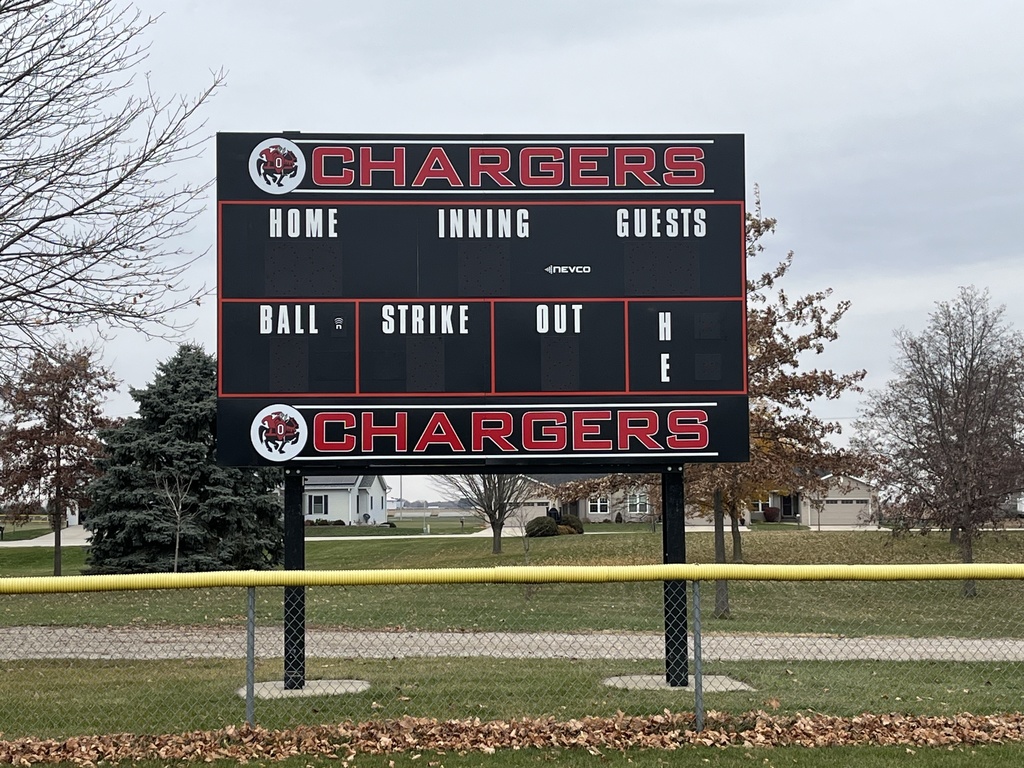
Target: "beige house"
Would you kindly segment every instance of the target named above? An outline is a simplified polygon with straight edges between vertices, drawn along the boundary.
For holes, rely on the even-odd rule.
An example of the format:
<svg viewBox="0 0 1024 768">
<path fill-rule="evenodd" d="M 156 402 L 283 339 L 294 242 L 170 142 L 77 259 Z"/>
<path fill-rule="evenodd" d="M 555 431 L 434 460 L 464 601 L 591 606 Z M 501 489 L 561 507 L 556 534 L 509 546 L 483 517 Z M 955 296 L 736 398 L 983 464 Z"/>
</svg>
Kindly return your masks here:
<svg viewBox="0 0 1024 768">
<path fill-rule="evenodd" d="M 851 476 L 827 475 L 822 479 L 829 484 L 823 493 L 806 491 L 802 494 L 801 515 L 801 523 L 813 528 L 823 525 L 863 526 L 871 523 L 878 504 L 877 494 L 873 486 L 862 480 Z"/>
<path fill-rule="evenodd" d="M 877 493 L 872 485 L 863 480 L 853 477 L 828 474 L 821 478 L 826 484 L 824 491 L 801 490 L 790 494 L 772 492 L 768 499 L 751 503 L 751 518 L 756 521 L 765 519 L 770 510 L 777 510 L 779 519 L 784 522 L 797 522 L 811 528 L 834 525 L 849 526 L 864 526 L 870 524 L 878 506 Z"/>
</svg>

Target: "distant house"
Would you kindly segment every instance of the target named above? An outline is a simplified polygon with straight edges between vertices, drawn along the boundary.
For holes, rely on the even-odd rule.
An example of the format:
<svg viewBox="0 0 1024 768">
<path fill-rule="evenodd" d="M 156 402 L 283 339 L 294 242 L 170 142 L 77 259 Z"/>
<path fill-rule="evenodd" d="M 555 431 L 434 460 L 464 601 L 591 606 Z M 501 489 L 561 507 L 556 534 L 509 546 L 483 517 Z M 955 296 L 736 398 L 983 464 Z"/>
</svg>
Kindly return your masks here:
<svg viewBox="0 0 1024 768">
<path fill-rule="evenodd" d="M 826 483 L 825 489 L 821 491 L 801 489 L 793 493 L 772 492 L 767 499 L 753 502 L 751 516 L 753 520 L 764 520 L 766 511 L 774 508 L 779 510 L 781 520 L 800 523 L 813 528 L 823 525 L 863 526 L 871 521 L 877 509 L 878 502 L 876 489 L 867 482 L 855 477 L 827 474 L 820 479 Z"/>
<path fill-rule="evenodd" d="M 306 521 L 324 520 L 341 521 L 348 525 L 377 525 L 387 521 L 387 495 L 388 487 L 383 476 L 375 475 L 351 476 L 308 476 L 304 478 L 303 509 Z"/>
</svg>

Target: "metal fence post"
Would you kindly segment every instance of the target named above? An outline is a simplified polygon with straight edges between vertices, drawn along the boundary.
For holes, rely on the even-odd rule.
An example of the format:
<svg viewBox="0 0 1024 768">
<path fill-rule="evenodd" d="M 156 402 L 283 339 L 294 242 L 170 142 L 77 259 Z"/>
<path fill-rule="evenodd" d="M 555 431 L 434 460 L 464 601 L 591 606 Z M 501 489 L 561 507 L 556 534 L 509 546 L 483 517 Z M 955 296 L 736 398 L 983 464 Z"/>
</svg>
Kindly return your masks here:
<svg viewBox="0 0 1024 768">
<path fill-rule="evenodd" d="M 248 587 L 247 592 L 246 662 L 246 722 L 251 727 L 255 727 L 255 638 L 256 620 L 255 616 L 256 594 L 255 587 Z"/>
<path fill-rule="evenodd" d="M 702 650 L 702 627 L 700 591 L 700 580 L 692 582 L 693 600 L 693 618 L 694 658 L 695 727 L 698 732 L 703 730 L 705 717 L 703 697 Z"/>
<path fill-rule="evenodd" d="M 305 586 L 284 587 L 284 689 L 289 690 L 303 689 L 305 685 L 305 595 Z M 284 570 L 305 570 L 304 524 L 302 507 L 303 479 L 298 470 L 285 470 L 284 491 Z"/>
<path fill-rule="evenodd" d="M 681 580 L 668 580 L 663 583 L 665 633 L 666 683 L 674 687 L 684 687 L 688 685 L 688 655 L 686 582 Z M 686 560 L 683 468 L 681 466 L 662 473 L 663 547 L 663 563 L 668 564 L 684 564 Z"/>
</svg>

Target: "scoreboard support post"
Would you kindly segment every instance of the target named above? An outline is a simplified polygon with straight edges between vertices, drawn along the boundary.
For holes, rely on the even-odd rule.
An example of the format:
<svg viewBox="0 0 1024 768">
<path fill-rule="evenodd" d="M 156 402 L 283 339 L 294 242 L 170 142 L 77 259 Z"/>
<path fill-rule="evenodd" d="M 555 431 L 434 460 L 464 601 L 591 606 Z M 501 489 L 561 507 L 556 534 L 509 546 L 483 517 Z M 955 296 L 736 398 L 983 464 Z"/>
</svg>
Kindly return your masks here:
<svg viewBox="0 0 1024 768">
<path fill-rule="evenodd" d="M 687 630 L 687 600 L 686 581 L 668 579 L 664 584 L 664 606 L 666 677 L 667 684 L 674 687 L 684 687 L 688 685 L 688 664 L 689 650 Z M 684 564 L 686 559 L 683 468 L 662 472 L 663 563 L 668 564 Z"/>
<path fill-rule="evenodd" d="M 305 587 L 284 587 L 284 690 L 297 690 L 305 687 Z M 302 475 L 299 470 L 286 469 L 284 487 L 284 570 L 305 570 L 304 524 L 302 507 L 303 485 Z"/>
</svg>

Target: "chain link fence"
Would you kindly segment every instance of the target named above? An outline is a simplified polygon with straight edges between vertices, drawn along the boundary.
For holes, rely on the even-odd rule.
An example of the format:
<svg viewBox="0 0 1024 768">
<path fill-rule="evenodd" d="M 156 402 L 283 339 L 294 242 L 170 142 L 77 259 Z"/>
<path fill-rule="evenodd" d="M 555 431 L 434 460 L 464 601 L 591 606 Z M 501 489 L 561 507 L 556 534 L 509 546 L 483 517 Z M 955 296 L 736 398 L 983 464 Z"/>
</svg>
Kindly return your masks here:
<svg viewBox="0 0 1024 768">
<path fill-rule="evenodd" d="M 838 577 L 826 567 L 641 566 L 610 569 L 551 568 L 473 569 L 427 572 L 300 572 L 268 574 L 205 574 L 131 578 L 0 579 L 0 733 L 4 737 L 62 737 L 90 733 L 165 733 L 218 728 L 247 721 L 269 728 L 414 716 L 493 719 L 677 712 L 715 710 L 739 713 L 755 710 L 855 714 L 867 711 L 930 714 L 1014 712 L 1024 710 L 1024 566 L 853 567 Z M 961 597 L 964 577 L 980 578 L 976 598 Z"/>
</svg>

